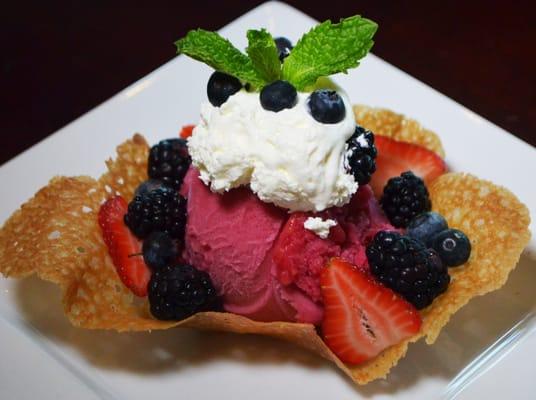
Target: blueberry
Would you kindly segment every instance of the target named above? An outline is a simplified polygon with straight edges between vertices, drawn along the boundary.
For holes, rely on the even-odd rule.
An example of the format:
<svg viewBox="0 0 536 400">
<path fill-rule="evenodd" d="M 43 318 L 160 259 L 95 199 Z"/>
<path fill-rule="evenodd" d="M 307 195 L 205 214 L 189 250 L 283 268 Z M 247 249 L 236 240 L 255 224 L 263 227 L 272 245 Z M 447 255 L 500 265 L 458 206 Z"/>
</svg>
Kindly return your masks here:
<svg viewBox="0 0 536 400">
<path fill-rule="evenodd" d="M 166 186 L 161 180 L 155 179 L 148 179 L 150 180 L 145 181 L 138 186 L 135 192 L 134 197 L 140 195 L 144 195 L 154 190 L 159 189 L 165 186 Z"/>
<path fill-rule="evenodd" d="M 225 103 L 230 96 L 241 90 L 242 86 L 241 82 L 236 78 L 230 75 L 217 71 L 215 71 L 210 78 L 207 85 L 207 94 L 210 102 L 213 106 L 218 107 Z"/>
<path fill-rule="evenodd" d="M 274 39 L 279 55 L 279 57 L 280 61 L 281 61 L 289 55 L 293 47 L 292 43 L 287 38 L 283 37 L 278 37 Z"/>
<path fill-rule="evenodd" d="M 310 112 L 313 118 L 319 122 L 329 124 L 337 123 L 343 120 L 346 114 L 345 105 L 339 94 L 335 91 L 327 89 L 320 89 L 315 91 L 310 95 L 308 103 Z"/>
<path fill-rule="evenodd" d="M 143 256 L 145 263 L 154 271 L 159 270 L 168 265 L 178 257 L 179 253 L 179 246 L 177 241 L 173 239 L 165 232 L 154 232 L 145 238 L 142 248 Z"/>
<path fill-rule="evenodd" d="M 431 211 L 429 212 L 421 213 L 410 221 L 407 227 L 407 235 L 424 243 L 430 247 L 433 236 L 442 231 L 448 229 L 448 225 L 443 216 L 436 212 Z"/>
<path fill-rule="evenodd" d="M 462 231 L 455 229 L 447 229 L 435 235 L 432 240 L 431 245 L 438 253 L 442 260 L 447 266 L 452 267 L 458 266 L 464 264 L 469 258 L 471 251 L 471 244 L 468 238 Z"/>
<path fill-rule="evenodd" d="M 277 112 L 287 108 L 291 108 L 295 106 L 297 102 L 297 92 L 293 85 L 286 81 L 279 80 L 265 86 L 261 91 L 260 96 L 260 101 L 263 108 L 267 110 Z"/>
</svg>

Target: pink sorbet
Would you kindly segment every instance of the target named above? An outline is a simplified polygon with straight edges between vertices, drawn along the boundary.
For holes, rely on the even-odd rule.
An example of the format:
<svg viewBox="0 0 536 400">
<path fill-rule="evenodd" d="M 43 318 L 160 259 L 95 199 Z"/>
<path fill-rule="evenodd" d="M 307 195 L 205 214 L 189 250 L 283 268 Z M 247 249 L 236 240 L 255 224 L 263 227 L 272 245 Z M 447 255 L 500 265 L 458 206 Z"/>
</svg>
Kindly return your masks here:
<svg viewBox="0 0 536 400">
<path fill-rule="evenodd" d="M 328 210 L 315 216 L 335 219 L 339 224 L 332 228 L 328 239 L 322 239 L 304 228 L 303 223 L 312 213 L 300 213 L 288 214 L 287 211 L 261 201 L 246 187 L 232 190 L 222 195 L 214 193 L 201 181 L 197 170 L 191 167 L 185 178 L 181 192 L 188 200 L 188 220 L 186 229 L 184 258 L 188 262 L 209 274 L 218 292 L 222 297 L 225 310 L 261 321 L 288 321 L 318 324 L 322 321 L 323 309 L 319 281 L 320 271 L 330 257 L 339 256 L 361 268 L 368 268 L 365 253 L 365 245 L 378 230 L 393 230 L 386 219 L 368 186 L 359 189 L 349 205 Z"/>
<path fill-rule="evenodd" d="M 188 219 L 186 230 L 184 258 L 188 262 L 209 274 L 218 292 L 222 296 L 225 310 L 261 321 L 296 321 L 296 307 L 300 309 L 304 321 L 317 321 L 322 312 L 321 307 L 299 291 L 283 288 L 272 273 L 271 266 L 264 261 L 288 216 L 286 211 L 261 201 L 247 188 L 234 189 L 223 195 L 213 193 L 199 178 L 198 171 L 191 168 L 185 178 L 181 192 L 188 200 Z"/>
</svg>

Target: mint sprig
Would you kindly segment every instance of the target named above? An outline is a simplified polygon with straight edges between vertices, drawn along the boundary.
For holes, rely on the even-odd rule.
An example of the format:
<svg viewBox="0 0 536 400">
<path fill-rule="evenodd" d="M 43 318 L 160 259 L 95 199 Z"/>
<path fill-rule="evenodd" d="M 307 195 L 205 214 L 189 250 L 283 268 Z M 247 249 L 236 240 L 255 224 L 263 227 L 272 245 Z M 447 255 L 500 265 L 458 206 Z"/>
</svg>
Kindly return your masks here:
<svg viewBox="0 0 536 400">
<path fill-rule="evenodd" d="M 265 82 L 259 75 L 250 58 L 233 46 L 231 42 L 225 39 L 215 32 L 198 29 L 191 31 L 183 38 L 175 42 L 178 54 L 184 54 L 208 65 L 217 70 L 228 74 L 234 76 L 240 80 L 249 83 L 258 89 L 263 86 Z"/>
<path fill-rule="evenodd" d="M 260 30 L 250 30 L 247 32 L 248 44 L 246 51 L 253 65 L 257 72 L 266 83 L 269 83 L 279 79 L 281 72 L 281 63 L 279 59 L 278 52 L 275 42 L 270 33 L 269 33 L 264 29 Z"/>
<path fill-rule="evenodd" d="M 319 77 L 326 76 L 341 72 L 346 73 L 348 69 L 358 67 L 360 59 L 366 55 L 373 45 L 373 37 L 378 27 L 376 23 L 360 16 L 354 16 L 342 20 L 336 24 L 326 21 L 313 28 L 301 38 L 284 61 L 282 72 L 282 77 L 293 84 L 298 90 L 302 90 L 314 84 Z"/>
<path fill-rule="evenodd" d="M 178 54 L 184 54 L 207 64 L 217 70 L 236 77 L 244 83 L 249 83 L 253 89 L 259 90 L 267 84 L 279 79 L 287 80 L 295 86 L 297 90 L 303 91 L 313 86 L 320 77 L 332 75 L 358 66 L 360 61 L 368 52 L 374 43 L 372 39 L 378 27 L 376 23 L 360 16 L 352 16 L 334 24 L 329 21 L 323 22 L 312 29 L 302 37 L 281 66 L 276 45 L 271 35 L 265 30 L 249 30 L 247 34 L 248 40 L 247 54 L 243 53 L 217 33 L 199 29 L 191 31 L 183 38 L 175 42 Z"/>
</svg>

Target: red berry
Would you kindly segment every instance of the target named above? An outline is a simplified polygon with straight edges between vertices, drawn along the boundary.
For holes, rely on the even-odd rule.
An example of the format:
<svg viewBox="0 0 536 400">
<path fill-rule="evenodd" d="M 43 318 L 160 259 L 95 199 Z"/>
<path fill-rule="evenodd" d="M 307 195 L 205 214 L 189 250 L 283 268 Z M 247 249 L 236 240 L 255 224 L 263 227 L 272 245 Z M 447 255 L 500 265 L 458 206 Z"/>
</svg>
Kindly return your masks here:
<svg viewBox="0 0 536 400">
<path fill-rule="evenodd" d="M 128 206 L 125 200 L 120 195 L 107 200 L 100 208 L 98 219 L 102 232 L 104 241 L 121 280 L 135 295 L 143 297 L 147 295 L 147 287 L 150 277 L 150 271 L 143 259 L 142 252 L 142 241 L 136 238 L 130 231 L 124 222 L 124 216 L 127 212 Z"/>
<path fill-rule="evenodd" d="M 195 127 L 195 125 L 184 125 L 181 129 L 179 136 L 184 139 L 186 139 L 192 135 L 193 130 Z"/>
<path fill-rule="evenodd" d="M 279 282 L 284 285 L 296 284 L 298 288 L 307 293 L 314 302 L 321 302 L 321 292 L 318 284 L 320 274 L 329 259 L 341 253 L 340 246 L 328 239 L 322 239 L 312 232 L 304 228 L 304 222 L 308 219 L 308 214 L 297 212 L 290 215 L 273 247 L 273 259 L 275 263 L 275 274 Z"/>
<path fill-rule="evenodd" d="M 387 182 L 390 178 L 398 176 L 403 172 L 410 171 L 424 180 L 425 184 L 429 184 L 432 180 L 446 172 L 446 166 L 443 160 L 435 153 L 423 147 L 405 142 L 401 142 L 379 135 L 375 135 L 375 145 L 377 149 L 376 167 L 376 171 L 372 176 L 370 184 L 374 192 L 376 197 L 380 197 Z"/>
<path fill-rule="evenodd" d="M 418 332 L 422 323 L 420 315 L 414 307 L 394 292 L 380 284 L 370 276 L 338 258 L 332 258 L 321 274 L 321 286 L 325 309 L 324 319 L 322 323 L 322 330 L 324 339 L 329 348 L 345 363 L 354 364 L 361 363 L 374 357 L 385 349 L 410 337 Z"/>
</svg>

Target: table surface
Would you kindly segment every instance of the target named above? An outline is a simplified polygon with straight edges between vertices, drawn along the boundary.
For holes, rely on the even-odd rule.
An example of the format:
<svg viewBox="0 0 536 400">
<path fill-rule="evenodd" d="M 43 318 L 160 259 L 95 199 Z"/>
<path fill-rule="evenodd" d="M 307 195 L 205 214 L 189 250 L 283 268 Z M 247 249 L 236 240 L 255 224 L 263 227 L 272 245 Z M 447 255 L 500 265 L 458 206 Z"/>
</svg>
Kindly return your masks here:
<svg viewBox="0 0 536 400">
<path fill-rule="evenodd" d="M 257 0 L 216 2 L 203 0 L 147 3 L 143 7 L 124 1 L 66 2 L 15 2 L 3 7 L 0 26 L 2 88 L 0 118 L 3 133 L 0 160 L 1 164 L 94 107 L 175 56 L 173 42 L 192 28 L 200 27 L 216 30 L 262 2 Z M 455 1 L 449 2 L 431 2 L 424 0 L 405 2 L 370 0 L 354 2 L 331 0 L 327 3 L 297 0 L 287 2 L 319 20 L 340 18 L 358 13 L 377 21 L 380 26 L 372 52 L 535 146 L 536 144 L 536 54 L 533 47 L 536 40 L 536 26 L 533 22 L 532 2 Z"/>
</svg>

